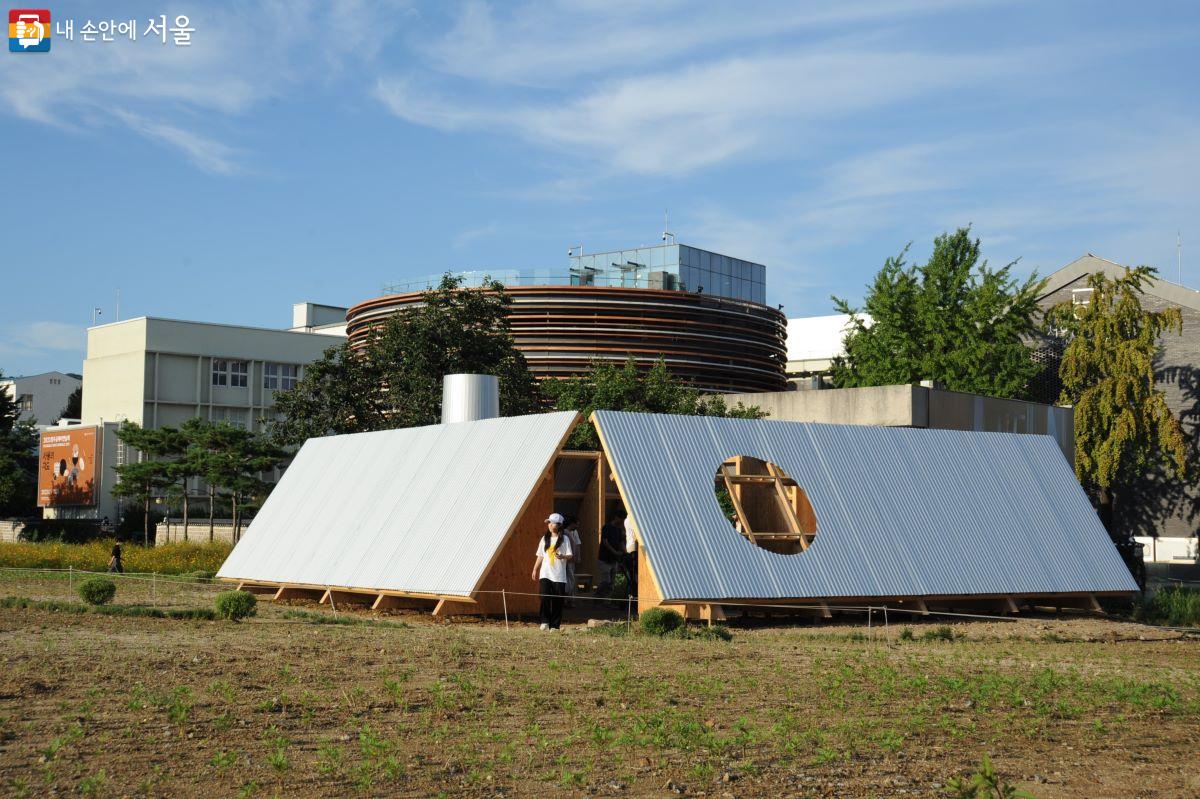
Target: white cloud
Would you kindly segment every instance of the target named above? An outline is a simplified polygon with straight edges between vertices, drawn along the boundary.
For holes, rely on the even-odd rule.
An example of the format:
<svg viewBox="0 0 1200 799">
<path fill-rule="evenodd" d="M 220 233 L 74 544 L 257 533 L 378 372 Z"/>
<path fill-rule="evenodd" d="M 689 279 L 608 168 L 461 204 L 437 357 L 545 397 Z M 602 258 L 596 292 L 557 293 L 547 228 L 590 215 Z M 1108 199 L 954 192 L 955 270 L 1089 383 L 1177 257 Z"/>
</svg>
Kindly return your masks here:
<svg viewBox="0 0 1200 799">
<path fill-rule="evenodd" d="M 203 7 L 188 11 L 194 31 L 190 47 L 164 45 L 154 39 L 120 40 L 104 46 L 77 41 L 57 44 L 52 58 L 11 58 L 0 86 L 0 106 L 20 118 L 76 130 L 110 129 L 113 121 L 142 137 L 177 150 L 202 169 L 219 174 L 238 173 L 237 149 L 200 130 L 211 126 L 213 117 L 238 119 L 267 99 L 311 82 L 331 79 L 348 60 L 371 60 L 400 22 L 402 2 L 369 4 L 359 0 L 321 4 L 277 1 L 240 7 Z"/>
<path fill-rule="evenodd" d="M 85 341 L 85 327 L 81 324 L 71 324 L 58 321 L 44 320 L 6 326 L 0 336 L 0 354 L 9 357 L 24 357 L 44 355 L 51 352 L 82 352 Z"/>
<path fill-rule="evenodd" d="M 217 174 L 232 174 L 241 170 L 236 162 L 236 151 L 220 142 L 169 124 L 151 121 L 135 114 L 120 110 L 114 110 L 114 115 L 133 130 L 146 138 L 166 145 L 182 152 L 195 164 L 203 170 Z"/>
<path fill-rule="evenodd" d="M 391 112 L 408 121 L 444 130 L 507 131 L 530 140 L 601 161 L 619 171 L 646 174 L 681 175 L 737 157 L 757 157 L 804 150 L 827 139 L 827 125 L 857 114 L 897 105 L 915 97 L 967 86 L 978 88 L 1000 78 L 1031 72 L 1035 54 L 1006 52 L 964 55 L 897 49 L 840 42 L 801 52 L 764 53 L 726 58 L 613 81 L 594 88 L 573 99 L 500 104 L 417 89 L 414 75 L 380 79 L 375 94 Z"/>
<path fill-rule="evenodd" d="M 764 39 L 853 23 L 882 22 L 917 17 L 934 12 L 982 5 L 958 0 L 844 0 L 838 3 L 796 3 L 789 0 L 761 0 L 752 3 L 712 4 L 699 8 L 687 2 L 551 2 L 491 4 L 476 0 L 462 4 L 449 31 L 417 45 L 437 71 L 490 84 L 535 87 L 561 87 L 582 76 L 609 75 L 637 72 L 683 56 L 705 57 L 714 53 L 739 52 Z"/>
</svg>

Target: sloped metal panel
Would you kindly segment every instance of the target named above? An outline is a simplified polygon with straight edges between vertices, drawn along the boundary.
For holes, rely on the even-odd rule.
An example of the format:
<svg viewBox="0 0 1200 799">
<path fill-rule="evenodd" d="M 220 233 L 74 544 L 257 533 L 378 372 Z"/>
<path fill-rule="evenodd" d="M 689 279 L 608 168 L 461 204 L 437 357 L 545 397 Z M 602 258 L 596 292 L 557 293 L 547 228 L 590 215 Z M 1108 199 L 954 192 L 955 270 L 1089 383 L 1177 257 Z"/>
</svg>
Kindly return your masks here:
<svg viewBox="0 0 1200 799">
<path fill-rule="evenodd" d="M 1049 436 L 833 425 L 597 411 L 593 416 L 666 600 L 703 599 L 939 596 L 1134 591 L 1138 589 L 1055 442 Z M 724 518 L 712 491 L 718 465 L 733 455 L 749 455 L 776 463 L 805 489 L 816 514 L 819 532 L 806 553 L 775 555 L 745 540 Z"/>
<path fill-rule="evenodd" d="M 222 578 L 465 596 L 471 593 L 578 416 L 572 411 L 311 439 L 305 443 L 217 575 Z"/>
</svg>

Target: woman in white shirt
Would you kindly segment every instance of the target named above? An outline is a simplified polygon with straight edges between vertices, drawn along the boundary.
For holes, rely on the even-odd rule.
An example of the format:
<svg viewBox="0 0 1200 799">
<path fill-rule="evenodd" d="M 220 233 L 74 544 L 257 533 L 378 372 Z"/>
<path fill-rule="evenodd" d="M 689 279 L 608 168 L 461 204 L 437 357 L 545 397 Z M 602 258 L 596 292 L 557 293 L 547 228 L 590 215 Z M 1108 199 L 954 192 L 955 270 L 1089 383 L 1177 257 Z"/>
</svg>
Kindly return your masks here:
<svg viewBox="0 0 1200 799">
<path fill-rule="evenodd" d="M 539 582 L 541 630 L 559 629 L 568 579 L 568 563 L 573 559 L 573 551 L 570 540 L 563 531 L 564 517 L 557 513 L 552 513 L 546 520 L 548 529 L 539 542 L 532 577 Z"/>
</svg>

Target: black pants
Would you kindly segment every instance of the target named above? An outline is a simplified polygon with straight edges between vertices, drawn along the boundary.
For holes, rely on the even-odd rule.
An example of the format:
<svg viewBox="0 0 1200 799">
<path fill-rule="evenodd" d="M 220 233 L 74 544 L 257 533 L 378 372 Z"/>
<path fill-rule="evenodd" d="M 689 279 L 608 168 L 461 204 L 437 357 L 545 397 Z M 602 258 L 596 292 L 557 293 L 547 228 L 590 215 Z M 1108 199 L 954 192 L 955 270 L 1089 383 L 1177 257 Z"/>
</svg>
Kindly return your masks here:
<svg viewBox="0 0 1200 799">
<path fill-rule="evenodd" d="M 543 577 L 539 582 L 539 589 L 541 594 L 540 615 L 541 622 L 547 624 L 552 630 L 560 627 L 564 602 L 564 596 L 566 592 L 566 584 L 552 581 Z"/>
</svg>

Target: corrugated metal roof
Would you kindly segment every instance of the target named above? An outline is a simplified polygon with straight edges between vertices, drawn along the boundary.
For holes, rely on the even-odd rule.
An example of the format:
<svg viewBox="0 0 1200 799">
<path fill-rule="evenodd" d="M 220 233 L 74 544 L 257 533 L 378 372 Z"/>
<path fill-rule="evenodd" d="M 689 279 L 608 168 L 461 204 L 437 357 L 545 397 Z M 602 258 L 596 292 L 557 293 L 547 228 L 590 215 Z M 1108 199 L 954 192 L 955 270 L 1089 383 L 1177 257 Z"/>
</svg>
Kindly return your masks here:
<svg viewBox="0 0 1200 799">
<path fill-rule="evenodd" d="M 579 415 L 573 412 L 554 413 L 311 439 L 305 443 L 217 575 L 221 578 L 469 596 Z"/>
<path fill-rule="evenodd" d="M 1138 590 L 1057 445 L 1049 436 L 872 427 L 597 411 L 593 416 L 665 599 L 880 597 L 1133 591 Z M 807 551 L 792 556 L 769 552 L 744 539 L 724 518 L 713 493 L 713 478 L 721 462 L 734 455 L 749 455 L 776 463 L 806 490 L 818 520 L 817 536 Z"/>
</svg>

